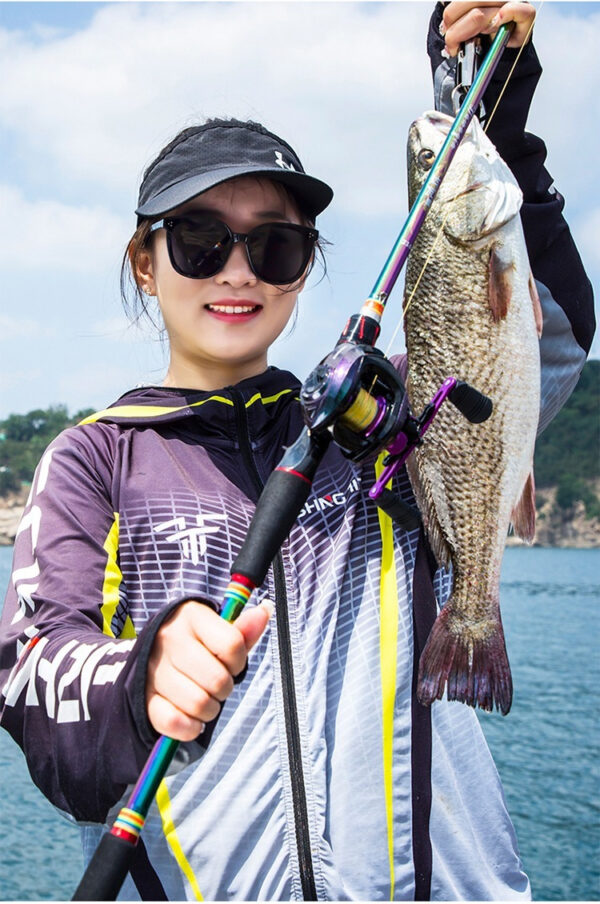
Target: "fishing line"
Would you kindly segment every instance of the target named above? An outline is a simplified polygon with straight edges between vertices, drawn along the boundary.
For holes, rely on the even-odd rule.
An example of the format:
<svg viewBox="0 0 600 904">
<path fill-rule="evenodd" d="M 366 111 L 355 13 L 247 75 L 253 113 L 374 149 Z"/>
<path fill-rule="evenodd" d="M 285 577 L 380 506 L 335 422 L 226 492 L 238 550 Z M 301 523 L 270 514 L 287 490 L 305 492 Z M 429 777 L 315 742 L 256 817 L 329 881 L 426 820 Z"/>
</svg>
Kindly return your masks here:
<svg viewBox="0 0 600 904">
<path fill-rule="evenodd" d="M 385 355 L 387 358 L 399 331 L 403 324 L 403 320 L 413 300 L 422 278 L 428 266 L 439 239 L 444 230 L 448 218 L 450 214 L 449 208 L 436 235 L 409 297 L 405 305 L 402 310 L 399 320 L 385 351 Z M 530 37 L 539 12 L 545 0 L 542 0 L 536 10 L 536 14 L 529 28 L 523 43 L 519 48 L 517 55 L 511 68 L 506 78 L 499 95 L 484 128 L 486 133 L 494 115 L 502 98 L 523 51 L 528 42 Z"/>
<path fill-rule="evenodd" d="M 489 126 L 501 100 L 516 66 L 525 47 L 528 43 L 540 10 L 545 0 L 542 0 L 537 8 L 536 14 L 529 28 L 524 41 L 520 47 L 514 62 L 510 70 L 495 104 L 487 120 L 484 130 L 487 133 Z"/>
</svg>

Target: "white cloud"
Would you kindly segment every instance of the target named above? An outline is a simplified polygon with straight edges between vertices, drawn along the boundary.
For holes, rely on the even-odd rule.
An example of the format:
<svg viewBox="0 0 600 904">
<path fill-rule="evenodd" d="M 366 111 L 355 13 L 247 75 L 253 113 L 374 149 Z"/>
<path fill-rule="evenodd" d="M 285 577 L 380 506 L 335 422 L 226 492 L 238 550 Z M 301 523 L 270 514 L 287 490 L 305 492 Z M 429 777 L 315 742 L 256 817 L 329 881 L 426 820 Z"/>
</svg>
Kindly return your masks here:
<svg viewBox="0 0 600 904">
<path fill-rule="evenodd" d="M 22 369 L 6 370 L 0 371 L 0 389 L 3 393 L 13 389 L 22 387 L 23 384 L 35 384 L 43 377 L 41 368 L 28 368 Z M 0 417 L 4 417 L 8 414 L 8 410 L 6 413 L 1 412 Z"/>
<path fill-rule="evenodd" d="M 37 337 L 50 338 L 56 335 L 56 330 L 39 321 L 28 318 L 21 318 L 0 314 L 0 342 L 4 341 L 8 341 L 12 342 L 16 339 L 30 339 L 34 336 Z"/>
<path fill-rule="evenodd" d="M 572 230 L 575 236 L 584 264 L 591 269 L 600 270 L 600 205 L 588 212 L 574 223 Z"/>
<path fill-rule="evenodd" d="M 87 27 L 67 35 L 59 31 L 0 32 L 0 122 L 24 150 L 46 159 L 58 177 L 73 186 L 83 182 L 99 200 L 104 192 L 116 192 L 132 204 L 141 171 L 177 129 L 207 115 L 228 114 L 261 119 L 288 138 L 300 151 L 308 168 L 335 185 L 337 210 L 374 217 L 405 207 L 404 152 L 408 123 L 431 104 L 432 91 L 424 38 L 432 5 L 418 2 L 366 3 L 295 2 L 112 3 L 99 8 Z M 541 7 L 535 35 L 545 69 L 532 110 L 531 125 L 538 127 L 550 146 L 550 168 L 565 194 L 585 188 L 586 166 L 572 164 L 584 148 L 591 154 L 598 125 L 590 112 L 596 105 L 595 87 L 600 79 L 600 65 L 595 45 L 600 23 L 600 13 L 581 19 L 561 3 L 546 3 Z M 578 48 L 565 58 L 564 47 Z"/>
<path fill-rule="evenodd" d="M 46 368 L 24 398 L 25 377 L 12 383 L 13 411 L 33 408 L 40 402 L 66 401 L 70 408 L 104 404 L 147 372 L 150 380 L 160 380 L 164 366 L 156 341 L 144 343 L 115 316 L 118 268 L 122 249 L 131 231 L 136 188 L 143 168 L 178 129 L 210 114 L 257 118 L 293 143 L 309 171 L 333 184 L 335 203 L 319 222 L 324 235 L 336 242 L 328 255 L 331 280 L 303 297 L 304 310 L 295 333 L 273 350 L 273 362 L 304 375 L 334 343 L 348 313 L 358 309 L 394 241 L 406 208 L 405 147 L 408 123 L 431 105 L 432 89 L 424 38 L 432 3 L 276 2 L 111 3 L 99 7 L 86 27 L 38 29 L 32 24 L 17 31 L 0 30 L 0 127 L 10 162 L 0 185 L 0 262 L 12 281 L 11 305 L 24 318 L 0 321 L 0 329 L 18 341 L 4 344 L 6 380 L 21 370 L 19 339 L 27 339 L 47 310 L 58 335 L 52 342 L 38 346 Z M 549 169 L 567 200 L 567 209 L 587 267 L 599 274 L 598 196 L 593 170 L 598 131 L 596 87 L 600 79 L 600 59 L 596 48 L 600 11 L 583 17 L 562 3 L 544 3 L 534 37 L 544 70 L 532 108 L 529 128 L 547 140 Z M 75 364 L 73 347 L 85 337 L 85 356 Z M 35 295 L 41 268 L 53 268 L 49 280 L 39 279 L 41 302 Z M 111 377 L 108 357 L 127 368 Z"/>
<path fill-rule="evenodd" d="M 534 41 L 544 70 L 537 88 L 528 123 L 529 130 L 543 137 L 548 147 L 547 168 L 555 179 L 557 188 L 567 197 L 568 211 L 586 204 L 591 196 L 598 198 L 597 186 L 591 177 L 598 143 L 598 83 L 600 79 L 600 60 L 597 50 L 597 36 L 600 29 L 600 3 L 589 3 L 590 13 L 583 18 L 569 10 L 570 3 L 547 2 L 542 5 L 535 28 Z"/>
<path fill-rule="evenodd" d="M 30 271 L 49 268 L 94 273 L 113 263 L 129 237 L 130 225 L 102 206 L 73 206 L 51 199 L 30 201 L 18 189 L 6 184 L 0 184 L 0 263 L 6 267 L 25 268 Z"/>
<path fill-rule="evenodd" d="M 97 321 L 92 325 L 90 334 L 97 338 L 106 338 L 118 342 L 129 344 L 136 341 L 142 341 L 152 338 L 156 335 L 156 331 L 148 324 L 144 318 L 136 322 L 132 322 L 128 320 L 127 316 L 123 314 L 114 316 L 103 320 Z"/>
<path fill-rule="evenodd" d="M 76 369 L 63 372 L 56 382 L 58 398 L 67 399 L 70 410 L 76 410 L 91 407 L 98 409 L 103 408 L 132 387 L 132 377 L 130 368 L 125 365 L 112 364 L 108 367 L 93 363 Z"/>
<path fill-rule="evenodd" d="M 179 127 L 206 115 L 227 114 L 262 119 L 276 131 L 280 131 L 302 152 L 307 167 L 335 184 L 342 206 L 372 214 L 398 207 L 386 184 L 391 176 L 398 181 L 399 190 L 404 196 L 402 173 L 406 128 L 412 117 L 432 101 L 424 39 L 431 6 L 420 3 L 386 3 L 372 7 L 351 3 L 273 3 L 205 3 L 111 4 L 101 8 L 85 30 L 39 42 L 18 32 L 9 43 L 4 35 L 5 52 L 0 58 L 0 119 L 29 152 L 46 154 L 64 180 L 85 180 L 102 189 L 126 191 L 131 199 L 142 168 Z"/>
</svg>

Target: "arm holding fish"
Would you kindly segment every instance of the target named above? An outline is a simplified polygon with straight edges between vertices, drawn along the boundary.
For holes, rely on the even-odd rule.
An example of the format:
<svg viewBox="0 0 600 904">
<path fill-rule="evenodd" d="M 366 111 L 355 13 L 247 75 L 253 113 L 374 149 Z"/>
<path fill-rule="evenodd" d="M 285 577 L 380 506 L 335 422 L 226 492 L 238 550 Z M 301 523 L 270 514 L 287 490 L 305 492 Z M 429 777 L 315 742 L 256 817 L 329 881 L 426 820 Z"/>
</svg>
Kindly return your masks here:
<svg viewBox="0 0 600 904">
<path fill-rule="evenodd" d="M 592 288 L 563 215 L 564 199 L 554 187 L 552 178 L 545 168 L 546 146 L 540 138 L 525 131 L 528 113 L 542 69 L 533 44 L 529 42 L 523 50 L 486 132 L 511 169 L 523 193 L 521 215 L 530 262 L 542 308 L 543 328 L 540 349 L 542 371 L 539 431 L 543 430 L 556 415 L 575 387 L 590 348 L 595 326 Z M 453 114 L 451 95 L 455 85 L 455 59 L 446 55 L 455 51 L 455 41 L 468 39 L 466 24 L 476 27 L 477 12 L 483 4 L 452 3 L 445 7 L 438 3 L 431 19 L 428 38 L 428 48 L 433 72 L 436 109 Z M 488 116 L 494 108 L 519 51 L 509 46 L 495 72 L 484 99 Z M 502 22 L 524 14 L 530 5 L 508 3 L 499 9 Z M 513 39 L 523 41 L 531 21 L 530 17 L 518 25 Z M 445 50 L 442 22 L 446 29 L 445 38 L 451 42 Z M 489 34 L 490 21 L 482 29 Z M 471 12 L 458 16 L 466 8 Z M 484 10 L 486 18 L 490 11 L 489 7 Z"/>
</svg>

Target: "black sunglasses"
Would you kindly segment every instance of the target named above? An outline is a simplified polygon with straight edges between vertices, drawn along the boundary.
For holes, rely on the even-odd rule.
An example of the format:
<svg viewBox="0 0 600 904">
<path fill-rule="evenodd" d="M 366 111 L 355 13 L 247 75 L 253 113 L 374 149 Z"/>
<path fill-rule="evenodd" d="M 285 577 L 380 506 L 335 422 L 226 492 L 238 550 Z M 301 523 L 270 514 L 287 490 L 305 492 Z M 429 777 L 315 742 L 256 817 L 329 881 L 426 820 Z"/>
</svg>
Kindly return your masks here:
<svg viewBox="0 0 600 904">
<path fill-rule="evenodd" d="M 199 279 L 212 277 L 223 269 L 236 242 L 244 241 L 251 270 L 259 280 L 270 284 L 286 285 L 294 282 L 302 276 L 311 258 L 319 234 L 317 230 L 296 224 L 272 222 L 259 225 L 246 234 L 235 233 L 222 221 L 210 214 L 200 212 L 178 217 L 167 218 L 152 225 L 151 232 L 164 227 L 167 233 L 167 245 L 170 261 L 176 272 L 188 278 Z"/>
</svg>

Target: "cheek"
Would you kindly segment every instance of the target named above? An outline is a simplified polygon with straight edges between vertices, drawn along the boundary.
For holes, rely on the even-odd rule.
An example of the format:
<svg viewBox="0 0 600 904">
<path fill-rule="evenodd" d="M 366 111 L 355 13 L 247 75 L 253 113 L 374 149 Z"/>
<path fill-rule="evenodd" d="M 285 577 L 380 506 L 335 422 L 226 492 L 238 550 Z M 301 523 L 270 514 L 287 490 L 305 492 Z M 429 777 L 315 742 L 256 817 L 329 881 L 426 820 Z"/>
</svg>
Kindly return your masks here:
<svg viewBox="0 0 600 904">
<path fill-rule="evenodd" d="M 299 293 L 295 291 L 279 295 L 273 298 L 271 303 L 274 314 L 272 320 L 279 332 L 284 329 L 293 314 L 298 298 Z"/>
</svg>

